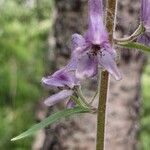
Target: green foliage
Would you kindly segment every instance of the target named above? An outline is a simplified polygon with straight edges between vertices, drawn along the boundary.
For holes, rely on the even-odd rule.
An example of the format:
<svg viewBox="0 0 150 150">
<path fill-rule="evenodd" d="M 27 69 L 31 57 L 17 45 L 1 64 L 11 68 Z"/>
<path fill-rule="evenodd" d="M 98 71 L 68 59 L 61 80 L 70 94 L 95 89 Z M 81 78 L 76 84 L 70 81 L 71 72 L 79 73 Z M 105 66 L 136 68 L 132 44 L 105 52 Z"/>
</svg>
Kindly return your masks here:
<svg viewBox="0 0 150 150">
<path fill-rule="evenodd" d="M 145 150 L 149 150 L 150 146 L 150 90 L 149 92 L 150 88 L 150 66 L 149 68 L 150 63 L 146 66 L 145 72 L 142 79 L 142 83 L 143 99 L 143 107 L 141 117 L 141 126 L 140 139 L 142 148 L 140 149 Z"/>
<path fill-rule="evenodd" d="M 49 125 L 50 125 L 60 120 L 60 119 L 74 115 L 74 114 L 85 113 L 90 111 L 90 109 L 83 107 L 79 106 L 71 109 L 66 109 L 55 113 L 46 118 L 40 122 L 41 123 L 36 124 L 30 128 L 26 131 L 22 133 L 18 136 L 12 139 L 11 141 L 15 141 L 29 136 L 33 134 L 39 130 L 48 126 Z"/>
<path fill-rule="evenodd" d="M 117 44 L 125 48 L 133 49 L 137 49 L 145 52 L 150 52 L 150 47 L 147 46 L 143 44 L 136 42 L 121 42 L 117 43 Z"/>
<path fill-rule="evenodd" d="M 23 130 L 33 124 L 34 116 L 34 105 L 41 97 L 43 92 L 40 83 L 41 78 L 45 71 L 45 62 L 44 57 L 47 52 L 47 40 L 50 27 L 52 23 L 50 19 L 50 13 L 52 10 L 52 1 L 46 0 L 39 1 L 39 0 L 34 1 L 33 5 L 29 4 L 27 0 L 2 0 L 0 3 L 0 69 L 0 109 L 0 149 L 11 150 L 16 150 L 31 149 L 32 138 L 27 138 L 24 142 L 20 143 L 19 142 L 15 143 L 10 142 L 10 139 L 15 135 Z"/>
</svg>

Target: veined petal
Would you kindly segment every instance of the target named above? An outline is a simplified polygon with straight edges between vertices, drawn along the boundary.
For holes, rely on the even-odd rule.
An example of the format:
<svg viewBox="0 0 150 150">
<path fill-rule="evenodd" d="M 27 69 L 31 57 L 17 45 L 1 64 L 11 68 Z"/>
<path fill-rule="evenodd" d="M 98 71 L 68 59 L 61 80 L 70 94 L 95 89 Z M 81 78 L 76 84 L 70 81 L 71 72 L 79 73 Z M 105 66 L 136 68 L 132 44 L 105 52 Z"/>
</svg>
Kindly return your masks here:
<svg viewBox="0 0 150 150">
<path fill-rule="evenodd" d="M 89 27 L 87 32 L 85 36 L 86 40 L 91 42 L 92 44 L 99 45 L 105 41 L 108 40 L 108 35 L 103 22 L 103 5 L 102 0 L 89 0 Z"/>
<path fill-rule="evenodd" d="M 78 57 L 74 56 L 71 56 L 71 58 L 69 62 L 66 67 L 68 69 L 66 70 L 75 71 L 76 70 L 78 62 Z"/>
<path fill-rule="evenodd" d="M 52 75 L 42 79 L 42 83 L 46 85 L 46 86 L 53 87 L 53 86 L 56 87 L 63 87 L 67 86 L 71 88 L 73 88 L 75 84 L 75 76 L 73 76 L 73 74 L 69 71 L 67 69 L 63 68 L 64 69 L 61 69 L 57 71 Z"/>
<path fill-rule="evenodd" d="M 85 47 L 86 42 L 85 44 L 85 40 L 82 35 L 76 33 L 72 35 L 71 40 L 71 48 L 73 51 L 77 49 L 82 48 L 84 45 Z"/>
<path fill-rule="evenodd" d="M 90 45 L 90 43 L 87 43 L 82 35 L 76 33 L 72 35 L 71 44 L 72 53 L 72 57 L 80 57 L 80 55 L 82 55 L 86 53 L 88 49 L 88 48 Z"/>
<path fill-rule="evenodd" d="M 51 106 L 63 100 L 68 100 L 73 93 L 73 91 L 71 90 L 64 90 L 60 91 L 60 92 L 53 95 L 49 97 L 44 101 L 45 105 L 50 106 Z"/>
<path fill-rule="evenodd" d="M 145 28 L 145 33 L 138 38 L 138 42 L 140 42 L 147 45 L 148 46 L 150 46 L 150 0 L 141 0 L 141 20 Z"/>
<path fill-rule="evenodd" d="M 77 69 L 77 65 L 80 58 L 82 58 L 82 55 L 85 55 L 87 53 L 88 49 L 87 47 L 89 47 L 89 44 L 86 43 L 85 40 L 82 35 L 76 33 L 72 35 L 71 44 L 72 53 L 71 54 L 71 58 L 67 66 L 65 67 L 69 70 L 75 70 Z"/>
<path fill-rule="evenodd" d="M 47 77 L 43 77 L 42 80 L 42 84 L 46 85 L 44 86 L 55 87 L 64 87 L 64 82 L 62 82 L 56 78 L 54 77 L 49 76 Z"/>
<path fill-rule="evenodd" d="M 144 26 L 149 26 L 150 28 L 150 14 L 149 16 L 150 12 L 150 0 L 141 0 L 141 20 L 144 24 Z"/>
<path fill-rule="evenodd" d="M 98 66 L 97 57 L 95 56 L 90 56 L 86 54 L 86 55 L 82 57 L 79 61 L 76 72 L 76 77 L 80 79 L 84 79 L 95 76 L 97 73 L 98 69 L 97 64 Z"/>
<path fill-rule="evenodd" d="M 116 80 L 121 80 L 122 78 L 120 73 L 117 67 L 114 57 L 107 51 L 103 49 L 102 49 L 100 54 L 98 56 L 99 59 L 98 59 L 100 66 L 104 67 L 110 74 L 114 76 Z"/>
<path fill-rule="evenodd" d="M 110 53 L 114 59 L 116 58 L 117 54 L 115 48 L 114 50 L 108 41 L 106 42 L 105 42 L 101 45 L 102 49 L 103 49 Z"/>
</svg>

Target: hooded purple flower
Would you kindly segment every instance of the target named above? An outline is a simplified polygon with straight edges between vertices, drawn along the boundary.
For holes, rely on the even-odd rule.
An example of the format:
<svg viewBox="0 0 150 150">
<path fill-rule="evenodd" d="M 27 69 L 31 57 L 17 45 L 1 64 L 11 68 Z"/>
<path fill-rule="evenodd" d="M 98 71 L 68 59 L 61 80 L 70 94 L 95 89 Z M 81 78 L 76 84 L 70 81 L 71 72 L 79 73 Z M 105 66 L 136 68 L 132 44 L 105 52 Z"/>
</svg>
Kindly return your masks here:
<svg viewBox="0 0 150 150">
<path fill-rule="evenodd" d="M 89 18 L 88 29 L 84 36 L 77 34 L 72 35 L 72 56 L 70 64 L 70 69 L 73 65 L 73 67 L 76 71 L 76 77 L 80 79 L 84 79 L 90 77 L 92 77 L 96 75 L 98 71 L 98 66 L 105 68 L 108 72 L 114 76 L 116 80 L 120 80 L 121 76 L 119 72 L 115 61 L 116 53 L 114 49 L 111 46 L 108 39 L 108 35 L 103 22 L 103 9 L 102 0 L 89 0 Z"/>
<path fill-rule="evenodd" d="M 138 39 L 138 41 L 149 46 L 150 46 L 150 0 L 141 0 L 141 20 L 143 24 L 145 29 L 145 33 Z"/>
<path fill-rule="evenodd" d="M 57 71 L 53 74 L 52 75 L 47 77 L 46 79 L 45 76 L 42 80 L 42 82 L 45 86 L 52 87 L 56 87 L 63 90 L 61 90 L 61 91 L 49 97 L 45 100 L 45 104 L 48 106 L 51 106 L 63 100 L 70 100 L 71 95 L 72 97 L 73 91 L 74 86 L 79 84 L 79 81 L 76 79 L 74 74 L 73 71 L 67 70 L 67 68 L 62 68 L 64 69 L 61 69 Z"/>
</svg>

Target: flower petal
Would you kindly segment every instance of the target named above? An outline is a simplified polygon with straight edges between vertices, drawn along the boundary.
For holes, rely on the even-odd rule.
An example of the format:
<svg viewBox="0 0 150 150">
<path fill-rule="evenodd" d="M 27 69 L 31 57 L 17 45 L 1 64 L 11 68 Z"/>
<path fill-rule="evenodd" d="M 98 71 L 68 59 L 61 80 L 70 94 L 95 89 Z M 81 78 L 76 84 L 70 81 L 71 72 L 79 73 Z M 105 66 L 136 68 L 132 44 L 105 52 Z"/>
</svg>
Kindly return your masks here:
<svg viewBox="0 0 150 150">
<path fill-rule="evenodd" d="M 74 101 L 70 99 L 69 99 L 66 105 L 67 108 L 70 109 L 75 107 L 76 105 Z"/>
<path fill-rule="evenodd" d="M 48 98 L 44 101 L 45 105 L 50 106 L 51 106 L 63 100 L 67 99 L 68 100 L 73 93 L 73 91 L 71 90 L 64 90 L 60 91 L 60 92 L 53 95 Z"/>
<path fill-rule="evenodd" d="M 107 51 L 103 49 L 102 49 L 100 54 L 98 56 L 99 59 L 98 60 L 100 65 L 106 69 L 110 74 L 114 76 L 116 80 L 121 80 L 122 78 L 122 77 L 117 67 L 114 57 Z"/>
<path fill-rule="evenodd" d="M 150 46 L 150 33 L 145 33 L 140 37 L 138 38 L 138 42 L 142 43 L 148 46 Z"/>
<path fill-rule="evenodd" d="M 141 20 L 145 28 L 145 33 L 138 38 L 138 42 L 145 44 L 148 46 L 150 46 L 150 0 L 141 0 Z"/>
<path fill-rule="evenodd" d="M 103 5 L 102 0 L 89 0 L 89 27 L 88 31 L 85 36 L 86 40 L 91 42 L 92 44 L 99 45 L 105 41 L 109 40 L 108 39 L 108 35 L 105 27 L 103 21 Z"/>
<path fill-rule="evenodd" d="M 67 66 L 66 67 L 67 69 L 72 70 L 76 70 L 79 59 L 80 57 L 81 59 L 82 55 L 85 55 L 85 52 L 86 54 L 89 46 L 89 44 L 85 42 L 85 40 L 82 35 L 76 33 L 72 35 L 71 44 L 72 53 L 71 54 L 71 58 Z"/>
<path fill-rule="evenodd" d="M 145 25 L 150 27 L 150 14 L 149 16 L 150 12 L 150 1 L 148 0 L 142 0 L 141 5 L 141 21 L 143 21 L 144 25 L 145 27 Z"/>
<path fill-rule="evenodd" d="M 55 87 L 64 87 L 64 82 L 62 82 L 56 78 L 54 77 L 49 76 L 47 77 L 43 77 L 42 80 L 42 84 L 46 85 L 44 86 Z"/>
<path fill-rule="evenodd" d="M 110 53 L 114 59 L 116 58 L 117 54 L 115 49 L 113 49 L 109 42 L 105 42 L 101 45 L 102 49 L 103 49 Z"/>
<path fill-rule="evenodd" d="M 74 55 L 72 55 L 70 60 L 66 67 L 66 69 L 72 71 L 76 70 L 78 62 L 78 57 L 77 57 Z"/>
<path fill-rule="evenodd" d="M 57 71 L 52 75 L 47 77 L 48 78 L 43 78 L 42 81 L 43 84 L 50 87 L 63 87 L 67 86 L 71 88 L 73 88 L 75 84 L 75 77 L 71 72 L 64 68 L 62 69 L 61 69 Z"/>
<path fill-rule="evenodd" d="M 76 33 L 72 35 L 71 40 L 71 49 L 73 50 L 83 47 L 85 44 L 85 40 L 82 35 Z"/>
<path fill-rule="evenodd" d="M 90 45 L 90 43 L 87 43 L 82 35 L 76 33 L 72 35 L 71 44 L 72 53 L 72 57 L 81 57 L 79 56 L 85 54 L 88 49 L 88 48 Z"/>
<path fill-rule="evenodd" d="M 79 61 L 78 66 L 76 72 L 76 77 L 80 79 L 83 79 L 95 76 L 97 73 L 98 69 L 97 65 L 98 67 L 97 57 L 91 55 L 91 56 L 87 54 L 86 55 L 82 57 Z"/>
</svg>

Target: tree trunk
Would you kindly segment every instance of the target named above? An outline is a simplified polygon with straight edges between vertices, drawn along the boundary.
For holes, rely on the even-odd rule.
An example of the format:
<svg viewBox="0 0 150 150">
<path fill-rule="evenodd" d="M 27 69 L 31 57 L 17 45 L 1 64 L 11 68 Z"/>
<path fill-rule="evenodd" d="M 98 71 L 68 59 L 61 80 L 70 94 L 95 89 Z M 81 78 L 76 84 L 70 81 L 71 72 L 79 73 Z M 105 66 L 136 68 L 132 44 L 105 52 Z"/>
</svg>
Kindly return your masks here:
<svg viewBox="0 0 150 150">
<path fill-rule="evenodd" d="M 121 50 L 120 68 L 122 72 L 123 76 L 123 80 L 119 82 L 112 80 L 110 84 L 110 88 L 109 99 L 107 105 L 107 119 L 106 138 L 106 142 L 105 146 L 106 150 L 135 150 L 139 149 L 138 133 L 139 131 L 139 120 L 141 92 L 141 77 L 143 70 L 144 65 L 146 61 L 146 57 L 141 53 L 137 51 L 130 51 L 127 49 Z M 120 1 L 118 7 L 119 11 L 117 12 L 119 13 L 117 17 L 116 36 L 130 35 L 137 28 L 139 21 L 140 5 L 140 1 L 135 0 L 131 1 Z"/>
<path fill-rule="evenodd" d="M 123 76 L 123 80 L 118 82 L 111 78 L 110 86 L 110 90 L 109 97 L 107 105 L 107 118 L 106 135 L 105 150 L 136 150 L 138 144 L 137 135 L 139 127 L 140 96 L 140 89 L 141 83 L 140 83 L 143 66 L 145 62 L 145 57 L 137 51 L 121 50 L 121 56 L 119 66 L 122 72 Z M 56 124 L 50 127 L 52 128 L 46 130 L 46 139 L 42 150 L 95 150 L 96 124 L 96 115 L 87 115 L 77 116 L 70 120 L 70 119 L 65 120 L 61 123 Z M 54 35 L 56 39 L 56 52 L 55 57 L 57 61 L 57 66 L 58 68 L 66 64 L 66 59 L 70 55 L 69 44 L 71 35 L 76 32 L 79 33 L 83 33 L 85 31 L 87 24 L 87 0 L 55 0 L 56 12 L 56 21 L 54 27 Z M 136 28 L 138 23 L 138 12 L 140 5 L 139 1 L 135 0 L 131 1 L 127 0 L 125 1 L 120 1 L 118 7 L 118 16 L 117 20 L 118 24 L 116 28 L 116 35 L 121 37 L 123 35 L 128 35 L 133 32 Z M 95 89 L 92 85 L 93 89 L 87 92 L 88 97 L 92 95 L 88 93 L 93 93 Z M 111 21 L 111 15 L 110 18 Z"/>
</svg>

